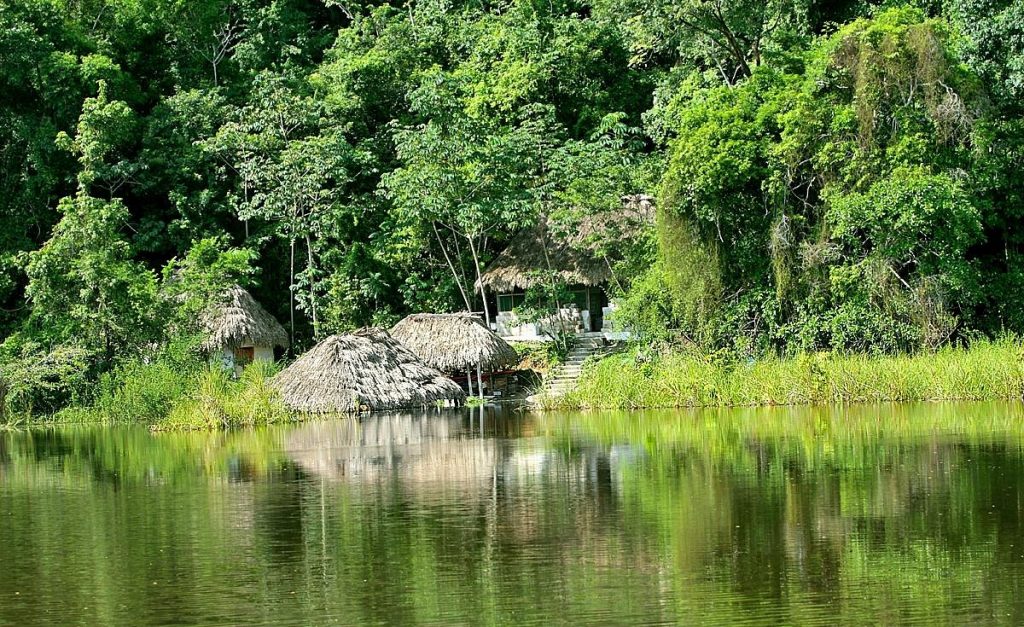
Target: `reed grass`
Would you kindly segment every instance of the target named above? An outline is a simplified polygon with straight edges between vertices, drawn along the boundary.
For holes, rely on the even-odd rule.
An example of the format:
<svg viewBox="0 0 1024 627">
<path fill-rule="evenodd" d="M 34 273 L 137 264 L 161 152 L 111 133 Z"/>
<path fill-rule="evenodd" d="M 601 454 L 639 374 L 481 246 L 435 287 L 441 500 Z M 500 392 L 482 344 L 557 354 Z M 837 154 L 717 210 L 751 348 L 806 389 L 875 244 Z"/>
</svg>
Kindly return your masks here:
<svg viewBox="0 0 1024 627">
<path fill-rule="evenodd" d="M 214 429 L 237 426 L 250 426 L 291 421 L 294 417 L 286 408 L 278 392 L 269 383 L 269 379 L 278 371 L 274 364 L 255 362 L 246 368 L 237 380 L 220 368 L 210 368 L 200 376 L 192 392 L 186 395 L 175 404 L 164 418 L 150 427 L 156 430 Z"/>
<path fill-rule="evenodd" d="M 806 354 L 791 358 L 769 358 L 754 362 L 724 363 L 685 353 L 671 353 L 644 360 L 637 351 L 614 355 L 586 366 L 576 389 L 561 398 L 542 398 L 541 405 L 547 408 L 616 408 L 625 409 L 678 407 L 759 406 L 883 402 L 1020 399 L 1024 390 L 1024 345 L 1015 340 L 980 340 L 965 348 L 948 347 L 933 353 L 886 356 L 826 353 Z"/>
<path fill-rule="evenodd" d="M 91 404 L 68 407 L 51 416 L 36 418 L 33 422 L 69 424 L 108 423 L 143 423 L 155 430 L 180 430 L 217 429 L 232 426 L 250 426 L 291 420 L 292 416 L 286 409 L 277 391 L 270 386 L 269 380 L 278 370 L 276 365 L 264 362 L 251 363 L 236 380 L 223 368 L 208 365 L 197 358 L 174 354 L 170 351 L 145 362 L 137 360 L 127 362 L 101 379 Z"/>
</svg>

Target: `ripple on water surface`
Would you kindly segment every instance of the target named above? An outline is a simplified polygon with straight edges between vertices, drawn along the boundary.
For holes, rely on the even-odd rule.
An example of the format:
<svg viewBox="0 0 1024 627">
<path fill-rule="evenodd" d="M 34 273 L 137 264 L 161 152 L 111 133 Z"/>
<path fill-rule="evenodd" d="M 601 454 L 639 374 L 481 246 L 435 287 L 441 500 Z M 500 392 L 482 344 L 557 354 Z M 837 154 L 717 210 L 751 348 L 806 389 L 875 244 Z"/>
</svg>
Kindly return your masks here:
<svg viewBox="0 0 1024 627">
<path fill-rule="evenodd" d="M 381 416 L 222 433 L 151 433 L 141 427 L 75 428 L 0 433 L 0 625 L 63 624 L 653 624 L 1024 623 L 1024 410 L 1018 404 L 930 405 L 846 408 L 535 415 L 489 409 Z"/>
</svg>

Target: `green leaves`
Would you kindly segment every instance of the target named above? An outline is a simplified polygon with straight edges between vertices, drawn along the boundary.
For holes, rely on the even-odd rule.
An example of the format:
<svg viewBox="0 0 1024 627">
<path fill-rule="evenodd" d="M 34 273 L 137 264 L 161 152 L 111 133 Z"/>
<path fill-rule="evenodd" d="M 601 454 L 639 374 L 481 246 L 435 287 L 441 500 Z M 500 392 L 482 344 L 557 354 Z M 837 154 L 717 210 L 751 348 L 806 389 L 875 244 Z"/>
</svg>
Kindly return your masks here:
<svg viewBox="0 0 1024 627">
<path fill-rule="evenodd" d="M 59 208 L 63 216 L 48 241 L 37 251 L 30 254 L 26 271 L 29 281 L 25 294 L 32 307 L 31 324 L 43 336 L 54 342 L 80 347 L 99 354 L 108 361 L 116 353 L 129 347 L 139 347 L 154 336 L 159 315 L 156 298 L 156 283 L 154 273 L 132 259 L 130 248 L 121 234 L 129 214 L 120 200 L 107 201 L 80 194 L 62 200 Z"/>
<path fill-rule="evenodd" d="M 964 273 L 966 251 L 982 239 L 981 217 L 964 187 L 947 174 L 933 175 L 921 167 L 897 169 L 889 176 L 873 184 L 866 192 L 830 197 L 825 217 L 831 224 L 833 238 L 843 243 L 854 260 L 876 255 L 904 273 L 915 271 L 928 275 L 937 274 L 953 279 Z"/>
<path fill-rule="evenodd" d="M 85 100 L 74 140 L 65 132 L 58 133 L 56 145 L 77 156 L 80 164 L 78 182 L 82 191 L 88 191 L 92 185 L 101 186 L 112 195 L 129 180 L 138 166 L 127 158 L 126 150 L 136 138 L 138 121 L 134 113 L 125 102 L 109 99 L 107 83 L 101 80 L 98 84 L 98 96 Z"/>
</svg>

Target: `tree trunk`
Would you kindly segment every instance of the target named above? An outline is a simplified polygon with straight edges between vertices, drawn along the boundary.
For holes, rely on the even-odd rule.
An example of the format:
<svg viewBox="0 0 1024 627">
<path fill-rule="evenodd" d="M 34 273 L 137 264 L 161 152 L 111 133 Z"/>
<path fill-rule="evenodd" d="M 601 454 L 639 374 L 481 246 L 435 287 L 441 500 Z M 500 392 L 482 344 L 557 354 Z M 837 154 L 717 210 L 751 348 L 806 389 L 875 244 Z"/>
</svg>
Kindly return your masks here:
<svg viewBox="0 0 1024 627">
<path fill-rule="evenodd" d="M 486 292 L 483 284 L 481 280 L 481 274 L 480 265 L 475 245 L 472 238 L 467 235 L 467 239 L 469 243 L 474 263 L 474 267 L 476 279 L 476 283 L 479 288 L 482 301 L 486 324 L 489 330 L 491 321 L 489 313 L 489 308 L 486 297 Z"/>
<path fill-rule="evenodd" d="M 466 306 L 466 311 L 471 311 L 472 307 L 466 291 L 455 267 L 450 258 L 437 229 L 436 224 L 432 222 L 432 228 L 440 246 L 444 256 Z"/>
<path fill-rule="evenodd" d="M 307 270 L 309 273 L 309 287 L 310 309 L 314 333 L 314 340 L 320 340 L 320 332 L 316 306 L 315 274 L 314 261 L 311 244 L 311 239 L 308 233 L 305 236 L 307 248 Z"/>
<path fill-rule="evenodd" d="M 295 239 L 293 234 L 290 241 L 290 265 L 289 288 L 289 304 L 290 308 L 289 312 L 290 318 L 290 344 L 291 350 L 294 350 L 295 334 L 295 295 L 294 291 L 295 263 Z"/>
<path fill-rule="evenodd" d="M 479 398 L 482 402 L 484 399 L 484 395 L 482 383 L 481 365 L 479 362 L 477 365 L 477 378 Z"/>
<path fill-rule="evenodd" d="M 558 287 L 550 260 L 548 248 L 548 239 L 546 226 L 542 243 L 545 260 L 545 264 L 550 280 L 549 284 L 555 305 L 555 318 L 561 333 L 559 338 L 556 338 L 557 342 L 564 350 L 568 350 L 569 342 L 564 320 L 561 314 L 562 307 L 560 300 L 557 295 Z"/>
</svg>

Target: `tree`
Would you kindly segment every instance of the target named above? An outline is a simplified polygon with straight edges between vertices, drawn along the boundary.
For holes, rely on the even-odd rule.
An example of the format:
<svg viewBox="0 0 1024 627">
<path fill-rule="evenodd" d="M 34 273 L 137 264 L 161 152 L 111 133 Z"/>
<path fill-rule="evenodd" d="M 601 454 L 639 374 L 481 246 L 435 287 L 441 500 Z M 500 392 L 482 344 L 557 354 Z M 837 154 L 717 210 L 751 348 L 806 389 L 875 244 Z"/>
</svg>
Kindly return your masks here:
<svg viewBox="0 0 1024 627">
<path fill-rule="evenodd" d="M 121 233 L 129 216 L 122 201 L 93 198 L 81 192 L 75 196 L 62 199 L 58 208 L 62 216 L 48 241 L 38 250 L 30 254 L 26 270 L 29 282 L 25 292 L 33 311 L 29 323 L 38 333 L 54 342 L 85 348 L 98 355 L 102 363 L 108 363 L 120 352 L 132 347 L 138 347 L 155 336 L 159 314 L 156 302 L 156 283 L 154 273 L 131 259 L 131 250 Z"/>
<path fill-rule="evenodd" d="M 153 338 L 159 316 L 156 300 L 156 283 L 154 273 L 132 259 L 132 250 L 122 234 L 129 221 L 128 210 L 120 199 L 103 199 L 90 196 L 90 190 L 96 183 L 112 194 L 124 183 L 130 171 L 119 151 L 133 127 L 134 115 L 124 102 L 109 100 L 105 83 L 100 82 L 98 97 L 87 99 L 80 117 L 75 139 L 62 133 L 57 142 L 77 156 L 80 166 L 78 194 L 63 198 L 57 207 L 61 217 L 47 242 L 28 256 L 26 296 L 32 308 L 29 324 L 53 342 L 84 348 L 99 356 L 101 363 L 108 364 L 118 352 L 132 346 L 136 347 Z"/>
<path fill-rule="evenodd" d="M 347 165 L 351 158 L 351 151 L 345 139 L 338 133 L 327 131 L 319 134 L 321 122 L 316 100 L 291 87 L 283 78 L 263 75 L 250 102 L 236 112 L 233 120 L 222 126 L 206 146 L 240 177 L 241 188 L 233 194 L 238 217 L 246 222 L 257 219 L 273 225 L 273 236 L 288 242 L 291 330 L 295 334 L 294 312 L 296 303 L 310 315 L 315 339 L 322 334 L 318 312 L 322 295 L 316 261 L 318 240 L 326 231 L 325 222 L 334 219 L 341 192 L 349 179 Z M 300 274 L 296 270 L 296 243 L 305 242 L 306 253 L 305 268 Z M 305 288 L 304 295 L 298 298 L 300 288 Z"/>
<path fill-rule="evenodd" d="M 487 322 L 490 322 L 489 310 L 480 277 L 482 270 L 481 253 L 489 236 L 517 231 L 536 216 L 539 189 L 536 184 L 540 170 L 550 148 L 548 140 L 549 125 L 543 117 L 524 120 L 522 124 L 497 130 L 487 127 L 484 121 L 457 114 L 443 122 L 432 121 L 414 128 L 400 129 L 396 135 L 398 155 L 403 165 L 387 176 L 384 183 L 403 220 L 418 220 L 430 225 L 468 310 L 473 310 L 469 293 L 478 291 Z M 459 240 L 467 245 L 473 282 L 466 276 Z"/>
<path fill-rule="evenodd" d="M 799 0 L 698 0 L 639 2 L 628 1 L 624 2 L 597 2 L 598 12 L 622 23 L 633 50 L 633 64 L 640 65 L 656 61 L 658 56 L 667 55 L 677 62 L 712 70 L 726 83 L 733 84 L 752 75 L 753 70 L 764 63 L 766 54 L 784 45 L 791 46 L 793 38 L 807 33 L 808 4 Z"/>
</svg>

